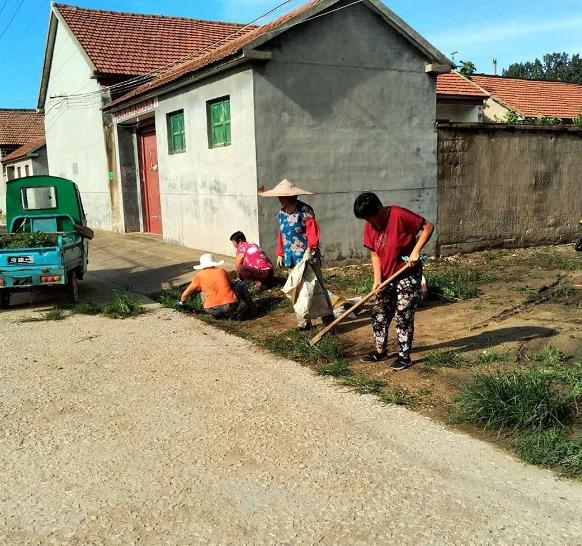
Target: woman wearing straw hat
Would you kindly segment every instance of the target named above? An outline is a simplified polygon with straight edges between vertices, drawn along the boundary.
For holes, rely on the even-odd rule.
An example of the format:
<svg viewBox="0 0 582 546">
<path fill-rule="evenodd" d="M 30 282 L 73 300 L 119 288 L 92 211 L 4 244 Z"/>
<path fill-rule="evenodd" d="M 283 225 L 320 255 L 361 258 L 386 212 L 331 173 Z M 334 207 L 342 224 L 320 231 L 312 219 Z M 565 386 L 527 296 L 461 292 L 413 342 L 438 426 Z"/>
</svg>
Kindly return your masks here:
<svg viewBox="0 0 582 546">
<path fill-rule="evenodd" d="M 320 230 L 312 207 L 297 198 L 301 195 L 315 195 L 311 192 L 300 188 L 286 178 L 271 190 L 258 192 L 263 197 L 277 197 L 282 207 L 278 214 L 279 228 L 277 239 L 277 267 L 284 267 L 293 268 L 306 257 L 324 291 L 329 311 L 323 318 L 324 323 L 334 320 L 333 309 L 327 290 L 325 290 L 321 270 L 321 259 L 319 247 Z M 311 328 L 311 320 L 298 316 L 299 330 L 306 330 Z"/>
<path fill-rule="evenodd" d="M 231 283 L 227 272 L 222 267 L 224 260 L 217 261 L 212 254 L 205 254 L 200 257 L 200 264 L 194 267 L 199 273 L 194 276 L 190 285 L 185 289 L 176 305 L 178 308 L 182 308 L 187 299 L 196 292 L 201 292 L 204 310 L 213 317 L 219 319 L 225 319 L 232 318 L 238 310 L 241 299 L 245 302 L 251 311 L 255 311 L 255 306 L 242 282 L 236 281 Z"/>
</svg>

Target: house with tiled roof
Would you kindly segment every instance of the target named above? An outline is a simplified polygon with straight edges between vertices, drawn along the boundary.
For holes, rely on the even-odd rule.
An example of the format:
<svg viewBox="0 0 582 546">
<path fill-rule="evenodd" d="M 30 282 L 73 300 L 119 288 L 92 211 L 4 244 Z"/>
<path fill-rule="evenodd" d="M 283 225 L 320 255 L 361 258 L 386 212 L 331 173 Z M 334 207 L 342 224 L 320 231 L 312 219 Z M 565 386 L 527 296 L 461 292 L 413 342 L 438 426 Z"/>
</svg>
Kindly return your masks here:
<svg viewBox="0 0 582 546">
<path fill-rule="evenodd" d="M 473 75 L 472 81 L 490 94 L 490 98 L 486 100 L 484 114 L 487 121 L 495 122 L 506 119 L 507 114 L 512 111 L 524 118 L 529 119 L 544 117 L 556 118 L 567 124 L 582 115 L 582 84 L 540 80 L 528 80 L 486 75 Z"/>
<path fill-rule="evenodd" d="M 0 179 L 0 209 L 4 209 L 5 181 L 16 177 L 25 176 L 33 173 L 33 164 L 25 161 L 16 165 L 10 162 L 10 157 L 27 145 L 44 138 L 44 116 L 32 109 L 12 109 L 0 108 L 0 162 L 2 166 L 2 175 Z M 48 170 L 46 160 L 40 153 L 36 158 L 34 167 L 39 174 L 46 174 Z"/>
<path fill-rule="evenodd" d="M 147 81 L 161 68 L 178 59 L 201 50 L 241 29 L 242 25 L 182 18 L 87 9 L 56 3 L 51 9 L 37 109 L 44 112 L 48 158 L 51 174 L 75 180 L 80 188 L 90 223 L 95 227 L 107 229 L 123 229 L 120 207 L 116 164 L 113 156 L 114 138 L 111 127 L 101 110 L 104 98 L 125 93 L 135 85 L 127 80 Z"/>
<path fill-rule="evenodd" d="M 458 72 L 453 71 L 443 74 L 439 74 L 437 78 L 437 109 L 436 118 L 437 122 L 468 123 L 478 123 L 484 121 L 484 114 L 485 102 L 490 97 L 489 93 L 473 82 Z"/>
<path fill-rule="evenodd" d="M 85 51 L 75 62 L 85 62 L 86 82 L 64 86 L 59 93 L 50 80 L 44 92 L 49 156 L 52 165 L 50 116 L 68 116 L 73 123 L 76 116 L 99 103 L 105 126 L 103 139 L 108 173 L 94 203 L 102 211 L 87 211 L 104 226 L 107 211 L 114 229 L 160 233 L 166 241 L 219 253 L 232 252 L 228 235 L 240 229 L 271 254 L 275 252 L 278 200 L 259 198 L 257 190 L 289 177 L 316 194 L 308 199 L 315 209 L 322 229 L 322 248 L 328 259 L 345 260 L 362 256 L 361 224 L 351 220 L 353 199 L 363 190 L 374 190 L 387 202 L 399 202 L 434 220 L 436 215 L 437 183 L 436 144 L 436 75 L 450 71 L 453 64 L 380 1 L 314 0 L 262 26 L 235 27 L 219 37 L 214 26 L 204 45 L 194 45 L 163 65 L 147 70 L 136 61 L 114 73 L 113 66 L 98 59 L 112 49 L 120 29 L 110 24 L 102 48 L 88 45 L 99 39 L 92 29 L 91 17 L 81 22 L 74 8 L 53 7 L 53 19 L 69 42 Z M 87 163 L 95 158 L 83 156 L 87 144 L 68 139 L 68 160 L 60 162 L 64 170 L 70 161 L 78 164 L 62 174 L 81 179 L 81 156 Z M 68 48 L 56 29 L 52 51 Z M 123 38 L 124 49 L 137 52 L 141 49 L 132 47 L 132 34 Z M 58 66 L 47 67 L 46 72 L 63 82 Z M 79 180 L 82 192 L 92 195 L 95 179 L 83 189 L 84 180 Z M 116 18 L 116 14 L 99 12 L 98 19 Z M 147 40 L 141 32 L 135 32 L 135 40 Z M 85 138 L 81 131 L 72 132 L 81 140 Z M 89 80 L 102 83 L 92 89 Z"/>
</svg>

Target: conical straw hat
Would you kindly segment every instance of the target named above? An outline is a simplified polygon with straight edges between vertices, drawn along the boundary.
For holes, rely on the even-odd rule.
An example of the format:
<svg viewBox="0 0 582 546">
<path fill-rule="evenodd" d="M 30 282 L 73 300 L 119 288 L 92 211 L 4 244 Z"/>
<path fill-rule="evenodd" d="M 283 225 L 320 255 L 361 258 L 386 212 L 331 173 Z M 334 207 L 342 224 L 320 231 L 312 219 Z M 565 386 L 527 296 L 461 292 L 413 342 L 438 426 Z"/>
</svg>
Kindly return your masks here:
<svg viewBox="0 0 582 546">
<path fill-rule="evenodd" d="M 263 197 L 284 197 L 289 196 L 310 195 L 314 195 L 314 193 L 303 189 L 299 187 L 289 180 L 285 179 L 272 189 L 267 191 L 259 192 L 259 195 Z"/>
</svg>

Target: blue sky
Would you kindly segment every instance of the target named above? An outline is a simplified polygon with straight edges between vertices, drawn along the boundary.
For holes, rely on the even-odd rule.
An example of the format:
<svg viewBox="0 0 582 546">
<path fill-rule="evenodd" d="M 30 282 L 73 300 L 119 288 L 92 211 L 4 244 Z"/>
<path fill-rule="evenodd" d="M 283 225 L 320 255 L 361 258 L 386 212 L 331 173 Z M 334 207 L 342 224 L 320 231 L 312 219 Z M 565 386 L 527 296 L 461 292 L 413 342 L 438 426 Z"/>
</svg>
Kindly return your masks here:
<svg viewBox="0 0 582 546">
<path fill-rule="evenodd" d="M 448 56 L 456 50 L 456 60 L 472 60 L 480 72 L 490 73 L 493 56 L 498 59 L 500 69 L 516 61 L 529 60 L 552 51 L 582 52 L 582 0 L 490 0 L 486 2 L 471 0 L 384 0 L 388 6 Z M 35 107 L 38 89 L 50 6 L 48 0 L 0 0 L 0 107 Z M 62 0 L 83 7 L 185 16 L 198 18 L 248 22 L 281 2 L 275 0 Z M 293 0 L 283 11 L 302 4 L 304 0 Z"/>
</svg>

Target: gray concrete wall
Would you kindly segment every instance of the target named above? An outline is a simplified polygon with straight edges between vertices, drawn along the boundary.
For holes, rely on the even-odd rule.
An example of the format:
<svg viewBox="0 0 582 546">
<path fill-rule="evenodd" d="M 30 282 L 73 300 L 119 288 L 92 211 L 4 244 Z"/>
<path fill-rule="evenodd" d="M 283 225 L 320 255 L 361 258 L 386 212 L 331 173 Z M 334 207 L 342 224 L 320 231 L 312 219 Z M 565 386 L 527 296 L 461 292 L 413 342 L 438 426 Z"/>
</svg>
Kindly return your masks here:
<svg viewBox="0 0 582 546">
<path fill-rule="evenodd" d="M 582 196 L 580 178 L 582 170 L 582 129 L 501 126 L 480 124 L 473 126 L 439 126 L 439 198 L 438 217 L 439 231 L 438 246 L 442 255 L 502 246 L 512 247 L 573 241 L 579 229 L 578 222 L 582 209 Z"/>
<path fill-rule="evenodd" d="M 107 157 L 106 157 L 100 97 L 97 93 L 100 89 L 100 85 L 92 76 L 91 68 L 83 54 L 64 27 L 59 22 L 54 48 L 54 55 L 48 85 L 47 97 L 65 95 L 93 93 L 89 95 L 65 100 L 48 98 L 45 107 L 45 127 L 50 175 L 73 179 L 79 186 L 87 216 L 89 225 L 94 228 L 111 229 L 112 225 Z"/>
<path fill-rule="evenodd" d="M 115 125 L 116 137 L 116 143 L 119 159 L 117 163 L 118 172 L 117 175 L 120 182 L 120 196 L 122 204 L 123 224 L 125 232 L 138 232 L 142 230 L 141 206 L 141 195 L 139 169 L 139 158 L 137 148 L 137 137 L 135 127 L 131 126 Z"/>
<path fill-rule="evenodd" d="M 236 230 L 243 230 L 251 241 L 258 239 L 257 204 L 257 188 L 253 85 L 252 69 L 242 69 L 213 80 L 205 80 L 199 85 L 171 96 L 161 97 L 156 113 L 156 127 L 163 230 L 164 240 L 198 249 L 232 255 L 233 249 L 228 237 Z M 232 144 L 226 147 L 209 149 L 207 127 L 207 101 L 226 96 L 230 95 Z M 166 120 L 167 113 L 184 109 L 185 124 L 186 152 L 169 155 Z"/>
<path fill-rule="evenodd" d="M 31 159 L 31 174 L 36 175 L 44 175 L 49 173 L 48 166 L 47 148 L 44 146 L 34 153 L 37 155 Z"/>
<path fill-rule="evenodd" d="M 362 246 L 362 223 L 354 218 L 352 210 L 354 200 L 361 191 L 376 191 L 386 203 L 397 203 L 416 211 L 433 221 L 436 216 L 436 131 L 434 127 L 436 99 L 434 78 L 425 73 L 426 62 L 416 50 L 377 15 L 361 3 L 296 27 L 263 47 L 273 53 L 273 60 L 255 69 L 255 112 L 257 131 L 257 159 L 259 184 L 271 187 L 286 177 L 318 194 L 305 199 L 314 207 L 322 229 L 322 249 L 328 262 L 360 259 L 368 254 Z M 275 253 L 277 199 L 260 199 L 259 204 L 260 242 L 271 256 Z"/>
</svg>

